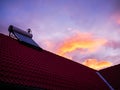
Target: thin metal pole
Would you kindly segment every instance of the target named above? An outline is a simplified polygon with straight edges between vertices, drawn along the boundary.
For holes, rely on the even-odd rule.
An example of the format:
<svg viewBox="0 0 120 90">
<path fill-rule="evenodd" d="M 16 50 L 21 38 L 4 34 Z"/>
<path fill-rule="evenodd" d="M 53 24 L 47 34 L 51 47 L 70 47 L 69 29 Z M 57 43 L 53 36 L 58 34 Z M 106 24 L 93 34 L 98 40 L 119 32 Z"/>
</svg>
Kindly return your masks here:
<svg viewBox="0 0 120 90">
<path fill-rule="evenodd" d="M 98 72 L 96 72 L 99 77 L 105 82 L 110 89 L 110 90 L 114 90 L 114 89 L 103 76 Z"/>
</svg>

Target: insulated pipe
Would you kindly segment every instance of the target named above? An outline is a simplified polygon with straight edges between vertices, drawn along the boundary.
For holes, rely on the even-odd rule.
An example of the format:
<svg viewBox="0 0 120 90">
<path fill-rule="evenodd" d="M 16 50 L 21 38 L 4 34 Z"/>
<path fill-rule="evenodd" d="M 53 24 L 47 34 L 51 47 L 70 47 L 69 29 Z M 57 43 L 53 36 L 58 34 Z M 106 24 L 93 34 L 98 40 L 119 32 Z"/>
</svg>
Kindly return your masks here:
<svg viewBox="0 0 120 90">
<path fill-rule="evenodd" d="M 16 27 L 12 25 L 10 25 L 8 29 L 8 30 L 11 34 L 12 31 L 13 33 L 16 32 L 20 34 L 24 35 L 30 38 L 34 37 L 33 36 L 33 35 L 27 32 Z"/>
</svg>

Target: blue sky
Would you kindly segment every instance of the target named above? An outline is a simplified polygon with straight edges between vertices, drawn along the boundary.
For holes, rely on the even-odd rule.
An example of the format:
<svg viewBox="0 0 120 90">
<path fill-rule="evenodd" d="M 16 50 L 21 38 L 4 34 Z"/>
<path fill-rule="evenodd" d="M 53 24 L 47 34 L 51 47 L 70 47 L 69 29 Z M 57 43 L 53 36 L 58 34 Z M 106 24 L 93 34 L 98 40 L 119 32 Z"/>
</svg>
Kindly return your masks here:
<svg viewBox="0 0 120 90">
<path fill-rule="evenodd" d="M 91 59 L 97 60 L 97 61 L 101 63 L 102 61 L 111 62 L 113 66 L 120 63 L 120 38 L 119 40 L 120 32 L 120 1 L 118 0 L 0 0 L 0 33 L 8 34 L 7 30 L 9 25 L 14 25 L 22 29 L 26 30 L 27 28 L 31 28 L 32 30 L 34 40 L 43 48 L 47 50 L 68 58 L 71 59 L 76 62 L 81 63 L 85 62 L 86 61 L 91 61 Z M 74 48 L 74 50 L 70 51 L 61 51 L 62 47 L 67 44 L 70 45 L 70 39 L 74 39 L 73 44 L 77 39 L 77 44 L 81 44 L 84 40 L 85 43 L 90 42 L 91 47 L 76 46 L 76 47 L 72 46 L 67 48 L 75 47 Z M 82 54 L 83 50 L 84 49 L 88 51 L 93 47 L 93 45 L 95 50 L 91 52 L 87 52 L 83 53 Z M 65 55 L 59 53 L 60 51 L 65 53 L 63 54 Z"/>
</svg>

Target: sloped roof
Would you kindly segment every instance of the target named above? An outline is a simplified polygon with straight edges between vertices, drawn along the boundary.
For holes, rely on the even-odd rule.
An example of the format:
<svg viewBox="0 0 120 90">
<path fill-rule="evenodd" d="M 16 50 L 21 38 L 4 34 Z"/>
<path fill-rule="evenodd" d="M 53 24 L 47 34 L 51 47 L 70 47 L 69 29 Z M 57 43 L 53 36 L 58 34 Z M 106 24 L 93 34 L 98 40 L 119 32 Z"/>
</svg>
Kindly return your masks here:
<svg viewBox="0 0 120 90">
<path fill-rule="evenodd" d="M 119 80 L 120 76 L 120 64 L 113 66 L 99 71 L 102 76 L 104 76 L 104 78 L 111 84 L 109 85 L 113 85 L 112 86 L 115 90 L 119 90 L 120 88 L 120 78 Z"/>
<path fill-rule="evenodd" d="M 0 34 L 0 59 L 1 57 L 0 64 L 0 82 L 3 83 L 7 83 L 19 85 L 34 87 L 39 88 L 54 90 L 79 90 L 83 89 L 94 90 L 101 90 L 106 89 L 104 90 L 109 90 L 108 86 L 104 83 L 104 82 L 96 73 L 96 71 L 87 67 L 77 63 L 65 58 L 59 56 L 45 50 L 37 50 L 33 48 L 27 46 L 20 43 L 16 40 L 2 34 Z"/>
</svg>

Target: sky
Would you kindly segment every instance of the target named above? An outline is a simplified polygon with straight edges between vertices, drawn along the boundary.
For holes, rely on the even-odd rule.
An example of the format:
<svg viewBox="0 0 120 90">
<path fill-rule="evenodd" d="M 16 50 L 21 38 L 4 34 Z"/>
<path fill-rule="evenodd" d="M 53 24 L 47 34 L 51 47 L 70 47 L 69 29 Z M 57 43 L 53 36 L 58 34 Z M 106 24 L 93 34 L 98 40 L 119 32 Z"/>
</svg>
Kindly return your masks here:
<svg viewBox="0 0 120 90">
<path fill-rule="evenodd" d="M 32 30 L 33 38 L 39 45 L 41 47 L 46 50 L 69 59 L 73 61 L 87 66 L 94 69 L 99 70 L 108 67 L 120 64 L 120 10 L 120 0 L 0 0 L 0 33 L 2 33 L 8 35 L 8 29 L 9 25 L 13 25 L 27 31 L 28 27 Z"/>
</svg>

